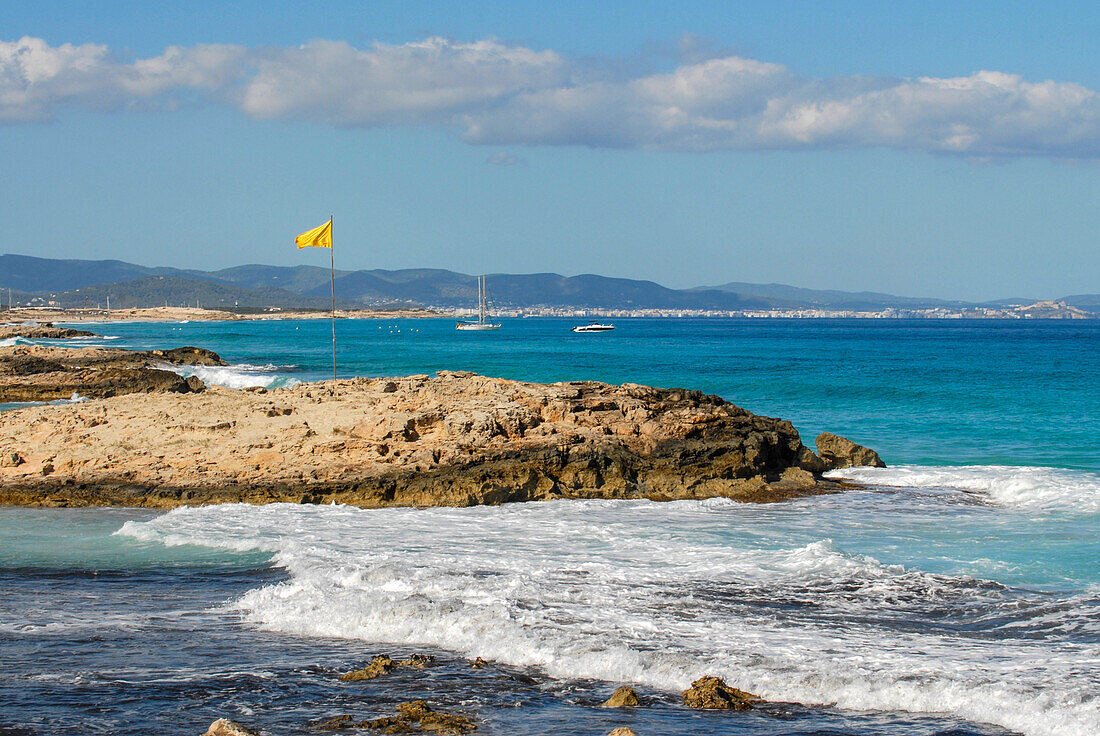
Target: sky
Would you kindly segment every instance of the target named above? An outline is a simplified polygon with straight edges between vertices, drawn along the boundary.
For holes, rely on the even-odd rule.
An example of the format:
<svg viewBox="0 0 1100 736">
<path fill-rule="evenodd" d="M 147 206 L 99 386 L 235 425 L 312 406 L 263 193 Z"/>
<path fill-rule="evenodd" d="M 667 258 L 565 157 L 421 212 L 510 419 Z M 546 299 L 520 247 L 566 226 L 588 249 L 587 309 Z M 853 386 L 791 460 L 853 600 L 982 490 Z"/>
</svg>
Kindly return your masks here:
<svg viewBox="0 0 1100 736">
<path fill-rule="evenodd" d="M 293 248 L 293 236 L 333 216 L 337 268 L 445 268 L 468 273 L 596 273 L 686 287 L 738 281 L 973 300 L 1100 293 L 1100 121 L 1099 4 L 1080 2 L 801 2 L 501 1 L 353 2 L 25 2 L 8 0 L 0 12 L 0 251 L 53 258 L 112 258 L 148 265 L 214 269 L 249 263 L 326 265 L 327 254 Z"/>
</svg>

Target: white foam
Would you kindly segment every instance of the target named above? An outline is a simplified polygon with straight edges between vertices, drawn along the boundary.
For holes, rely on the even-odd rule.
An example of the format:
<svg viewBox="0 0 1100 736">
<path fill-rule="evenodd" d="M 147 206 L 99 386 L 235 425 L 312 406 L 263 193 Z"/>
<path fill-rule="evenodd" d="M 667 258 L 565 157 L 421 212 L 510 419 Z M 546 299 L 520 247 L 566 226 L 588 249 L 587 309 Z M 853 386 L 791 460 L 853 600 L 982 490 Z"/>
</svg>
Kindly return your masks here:
<svg viewBox="0 0 1100 736">
<path fill-rule="evenodd" d="M 1100 733 L 1100 646 L 1072 640 L 1009 635 L 986 638 L 888 624 L 887 618 L 904 619 L 908 605 L 997 605 L 1002 588 L 969 579 L 935 576 L 843 552 L 826 539 L 790 548 L 754 537 L 753 508 L 726 503 L 569 501 L 467 509 L 363 510 L 342 506 L 232 505 L 176 510 L 147 522 L 128 522 L 119 533 L 150 541 L 271 552 L 290 575 L 285 582 L 252 590 L 229 606 L 262 628 L 293 634 L 356 638 L 377 642 L 429 645 L 518 665 L 541 667 L 549 676 L 640 683 L 676 691 L 701 674 L 714 674 L 771 699 L 863 709 L 943 712 L 1040 736 Z M 1088 608 L 1050 615 L 1088 616 Z M 753 604 L 754 598 L 790 605 Z"/>
<path fill-rule="evenodd" d="M 1100 510 L 1100 474 L 1088 472 L 1041 467 L 1027 467 L 994 465 L 945 467 L 905 465 L 886 468 L 848 468 L 827 473 L 827 477 L 840 477 L 871 485 L 913 488 L 941 491 L 945 490 L 979 494 L 990 502 L 1005 506 L 1037 510 L 1068 510 L 1094 514 Z"/>
<path fill-rule="evenodd" d="M 185 377 L 196 376 L 209 386 L 216 385 L 231 388 L 262 387 L 267 388 L 293 386 L 300 382 L 300 380 L 268 372 L 279 368 L 273 365 L 258 366 L 247 364 L 237 364 L 228 366 L 178 365 L 164 365 L 166 369 L 172 370 Z"/>
</svg>

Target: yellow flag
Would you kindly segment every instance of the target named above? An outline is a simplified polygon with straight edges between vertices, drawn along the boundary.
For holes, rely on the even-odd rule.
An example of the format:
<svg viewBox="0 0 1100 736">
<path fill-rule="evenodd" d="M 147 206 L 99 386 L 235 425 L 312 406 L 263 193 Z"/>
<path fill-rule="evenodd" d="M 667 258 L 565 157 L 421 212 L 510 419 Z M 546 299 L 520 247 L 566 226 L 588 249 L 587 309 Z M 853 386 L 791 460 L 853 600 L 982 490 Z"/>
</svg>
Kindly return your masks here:
<svg viewBox="0 0 1100 736">
<path fill-rule="evenodd" d="M 332 248 L 332 219 L 322 225 L 312 229 L 297 236 L 295 240 L 298 249 L 309 247 L 319 247 Z"/>
</svg>

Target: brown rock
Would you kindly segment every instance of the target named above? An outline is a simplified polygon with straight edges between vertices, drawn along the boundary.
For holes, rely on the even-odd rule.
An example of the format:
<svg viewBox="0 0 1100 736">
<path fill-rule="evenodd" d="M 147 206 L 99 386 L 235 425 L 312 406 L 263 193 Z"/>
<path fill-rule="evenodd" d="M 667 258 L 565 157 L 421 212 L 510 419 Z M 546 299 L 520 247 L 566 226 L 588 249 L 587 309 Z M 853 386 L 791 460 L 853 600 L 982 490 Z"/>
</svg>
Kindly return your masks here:
<svg viewBox="0 0 1100 736">
<path fill-rule="evenodd" d="M 590 382 L 536 384 L 455 373 L 400 379 L 356 379 L 277 388 L 263 393 L 214 387 L 199 394 L 174 395 L 193 388 L 175 373 L 148 366 L 128 351 L 77 350 L 19 346 L 0 349 L 0 364 L 15 351 L 64 363 L 68 372 L 34 375 L 36 398 L 68 398 L 74 390 L 93 397 L 133 391 L 142 392 L 70 405 L 33 407 L 0 413 L 0 474 L 0 504 L 43 504 L 45 498 L 75 506 L 122 505 L 162 508 L 216 503 L 331 502 L 367 507 L 408 506 L 464 506 L 562 498 L 640 498 L 663 500 L 723 497 L 746 502 L 771 502 L 832 489 L 803 467 L 811 454 L 788 421 L 758 416 L 717 397 L 692 391 Z M 6 386 L 27 386 L 29 378 L 7 379 L 0 365 L 0 401 Z M 616 431 L 629 416 L 644 416 L 637 433 Z M 55 469 L 45 477 L 39 473 L 47 458 Z M 26 462 L 13 466 L 13 454 Z"/>
<path fill-rule="evenodd" d="M 475 659 L 469 662 L 471 668 L 476 669 L 484 668 L 488 666 L 488 662 L 479 656 Z"/>
<path fill-rule="evenodd" d="M 220 358 L 210 351 L 191 347 L 162 351 L 135 351 L 101 348 L 60 348 L 31 345 L 0 347 L 0 401 L 48 401 L 71 398 L 74 394 L 87 398 L 103 398 L 126 394 L 155 392 L 194 393 L 206 390 L 203 382 L 195 377 L 186 379 L 164 367 L 170 364 L 183 364 L 224 365 Z"/>
<path fill-rule="evenodd" d="M 609 732 L 608 736 L 638 736 L 633 730 L 628 727 L 618 727 Z"/>
<path fill-rule="evenodd" d="M 375 655 L 367 666 L 357 670 L 350 671 L 341 675 L 339 679 L 347 682 L 373 679 L 382 675 L 387 674 L 398 666 L 388 655 Z"/>
<path fill-rule="evenodd" d="M 865 466 L 878 467 L 887 467 L 874 450 L 857 444 L 846 438 L 827 432 L 823 432 L 817 437 L 816 442 L 818 453 L 828 469 Z"/>
<path fill-rule="evenodd" d="M 15 337 L 20 337 L 30 339 L 67 339 L 77 337 L 83 337 L 98 336 L 90 331 L 54 327 L 51 322 L 46 324 L 18 325 L 0 325 L 0 339 L 9 339 Z"/>
<path fill-rule="evenodd" d="M 213 722 L 207 731 L 201 736 L 260 736 L 256 732 L 228 719 L 222 718 Z"/>
<path fill-rule="evenodd" d="M 612 695 L 608 700 L 601 704 L 601 707 L 632 707 L 641 705 L 637 692 L 631 686 L 620 686 Z"/>
<path fill-rule="evenodd" d="M 397 662 L 397 666 L 402 667 L 407 667 L 419 669 L 423 669 L 434 663 L 435 658 L 430 655 L 414 654 L 408 658 Z"/>
<path fill-rule="evenodd" d="M 470 719 L 464 716 L 450 714 L 434 711 L 423 699 L 398 704 L 397 715 L 368 720 L 355 725 L 358 728 L 381 730 L 386 733 L 407 733 L 428 732 L 447 735 L 463 734 L 477 729 L 476 724 Z M 337 726 L 342 728 L 347 726 Z"/>
<path fill-rule="evenodd" d="M 728 686 L 722 679 L 711 676 L 706 676 L 693 682 L 690 688 L 682 692 L 683 703 L 689 707 L 699 709 L 726 709 L 743 710 L 750 709 L 753 704 L 762 701 L 759 697 L 747 692 Z"/>
</svg>

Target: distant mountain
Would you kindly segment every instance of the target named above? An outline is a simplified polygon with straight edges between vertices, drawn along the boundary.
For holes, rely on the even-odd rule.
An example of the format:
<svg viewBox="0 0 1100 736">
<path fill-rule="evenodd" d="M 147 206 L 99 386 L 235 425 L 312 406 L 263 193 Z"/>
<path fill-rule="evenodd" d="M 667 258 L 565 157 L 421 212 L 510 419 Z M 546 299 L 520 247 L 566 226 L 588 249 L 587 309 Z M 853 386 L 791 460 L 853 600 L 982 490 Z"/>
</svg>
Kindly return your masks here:
<svg viewBox="0 0 1100 736">
<path fill-rule="evenodd" d="M 51 292 L 46 296 L 58 306 L 66 308 L 105 306 L 109 295 L 112 309 L 160 306 L 166 303 L 171 306 L 199 306 L 215 309 L 233 309 L 256 310 L 271 306 L 286 309 L 329 309 L 332 297 L 311 297 L 276 288 L 249 289 L 208 279 L 188 278 L 177 276 L 151 276 L 144 278 L 107 284 L 96 284 L 61 292 Z M 345 303 L 338 305 L 345 307 L 350 305 Z"/>
<path fill-rule="evenodd" d="M 902 297 L 876 292 L 849 292 L 834 290 L 817 290 L 777 284 L 754 284 L 739 282 L 732 282 L 709 289 L 736 293 L 742 296 L 767 299 L 793 307 L 873 311 L 894 307 L 914 309 L 943 307 L 958 308 L 973 305 L 965 302 L 925 298 Z"/>
<path fill-rule="evenodd" d="M 161 269 L 144 267 L 120 261 L 110 260 L 57 260 L 10 254 L 0 255 L 0 286 L 34 294 L 71 290 L 93 284 L 127 281 L 149 276 L 171 273 L 178 270 L 166 268 Z"/>
<path fill-rule="evenodd" d="M 35 298 L 71 306 L 104 302 L 109 292 L 113 308 L 197 303 L 214 308 L 237 306 L 243 309 L 280 308 L 327 308 L 330 298 L 330 270 L 314 266 L 283 267 L 251 264 L 214 271 L 146 267 L 119 261 L 57 260 L 10 254 L 0 256 L 0 289 L 4 298 L 9 287 L 17 304 Z M 551 273 L 530 274 L 491 274 L 487 280 L 490 302 L 500 308 L 588 308 L 730 310 L 779 308 L 875 311 L 884 309 L 959 308 L 983 306 L 1028 305 L 1037 300 L 1008 299 L 982 304 L 926 298 L 900 297 L 882 293 L 808 289 L 778 284 L 727 283 L 716 286 L 674 290 L 653 282 L 595 275 L 564 276 Z M 339 307 L 386 306 L 473 307 L 477 296 L 476 276 L 439 269 L 391 270 L 336 271 L 335 288 Z M 1069 306 L 1100 313 L 1100 294 L 1064 297 Z"/>
</svg>

